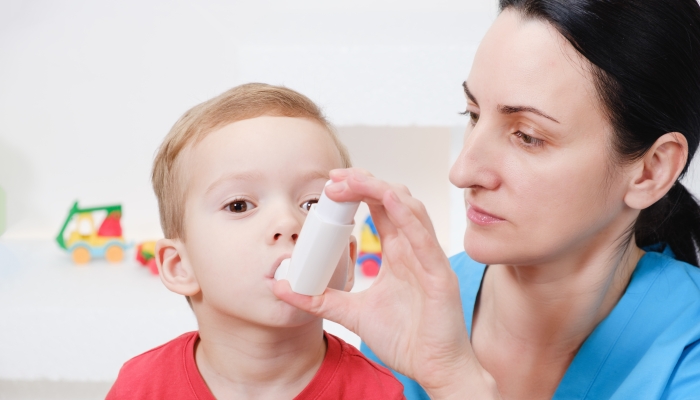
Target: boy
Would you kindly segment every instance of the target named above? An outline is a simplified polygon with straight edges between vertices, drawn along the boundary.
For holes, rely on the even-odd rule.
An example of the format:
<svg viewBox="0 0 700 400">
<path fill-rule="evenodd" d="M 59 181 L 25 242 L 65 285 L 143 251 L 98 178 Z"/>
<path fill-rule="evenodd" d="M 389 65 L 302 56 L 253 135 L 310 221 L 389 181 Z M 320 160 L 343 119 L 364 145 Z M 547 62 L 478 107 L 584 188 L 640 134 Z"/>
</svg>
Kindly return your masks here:
<svg viewBox="0 0 700 400">
<path fill-rule="evenodd" d="M 282 260 L 290 256 L 309 207 L 319 199 L 330 169 L 350 167 L 348 154 L 315 104 L 304 96 L 289 89 L 261 84 L 249 84 L 236 87 L 186 112 L 167 135 L 154 161 L 153 182 L 158 201 L 165 238 L 157 242 L 156 257 L 161 279 L 169 290 L 186 296 L 198 321 L 199 331 L 185 334 L 125 363 L 107 399 L 402 399 L 403 387 L 389 371 L 368 360 L 351 346 L 322 330 L 322 321 L 277 299 L 272 292 L 275 271 Z M 349 291 L 353 284 L 357 241 L 352 237 L 328 286 Z"/>
</svg>

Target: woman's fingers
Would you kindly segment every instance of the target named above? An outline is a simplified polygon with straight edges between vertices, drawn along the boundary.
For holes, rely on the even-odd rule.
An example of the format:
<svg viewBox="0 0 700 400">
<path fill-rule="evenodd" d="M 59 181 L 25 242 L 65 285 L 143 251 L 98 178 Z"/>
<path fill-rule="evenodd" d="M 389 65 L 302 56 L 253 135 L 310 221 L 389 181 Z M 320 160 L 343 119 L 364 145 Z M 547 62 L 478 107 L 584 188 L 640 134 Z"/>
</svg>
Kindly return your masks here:
<svg viewBox="0 0 700 400">
<path fill-rule="evenodd" d="M 386 240 L 390 238 L 398 235 L 398 231 L 388 217 L 384 208 L 383 205 L 369 205 L 368 207 L 374 224 L 382 240 Z"/>
<path fill-rule="evenodd" d="M 403 233 L 411 245 L 403 251 L 409 253 L 420 252 L 419 264 L 425 263 L 430 266 L 444 264 L 447 260 L 435 237 L 434 229 L 427 211 L 421 202 L 412 197 L 408 188 L 402 185 L 392 185 L 374 177 L 367 171 L 357 168 L 333 170 L 331 176 L 335 183 L 326 187 L 326 192 L 331 199 L 338 201 L 364 201 L 368 204 L 373 220 L 383 242 L 397 238 Z M 388 214 L 387 205 L 392 205 L 393 215 Z M 397 199 L 394 202 L 386 200 L 392 197 Z M 410 257 L 410 253 L 404 255 Z"/>
<path fill-rule="evenodd" d="M 326 187 L 326 193 L 333 201 L 365 201 L 370 207 L 374 205 L 384 206 L 384 199 L 387 192 L 390 191 L 394 193 L 405 206 L 409 208 L 422 224 L 431 231 L 433 230 L 432 223 L 423 204 L 419 201 L 413 198 L 407 186 L 395 184 L 393 185 L 376 178 L 366 170 L 359 168 L 349 168 L 347 169 L 337 169 L 331 171 L 331 177 L 334 183 Z"/>
<path fill-rule="evenodd" d="M 357 316 L 360 310 L 358 303 L 358 296 L 361 297 L 362 293 L 350 293 L 343 291 L 327 288 L 323 294 L 316 296 L 309 296 L 296 293 L 292 291 L 288 280 L 281 280 L 274 283 L 273 288 L 273 293 L 281 300 L 291 305 L 318 317 L 324 318 L 340 324 L 355 332 L 357 328 Z"/>
<path fill-rule="evenodd" d="M 369 177 L 374 176 L 370 172 L 364 169 L 356 167 L 341 169 L 330 170 L 330 178 L 335 182 L 340 181 L 354 174 L 362 174 Z"/>
<path fill-rule="evenodd" d="M 354 169 L 336 170 L 332 171 L 331 178 L 335 182 L 325 188 L 326 193 L 332 200 L 345 202 L 350 201 L 365 201 L 368 205 L 375 204 L 381 204 L 382 198 L 385 191 L 392 189 L 397 192 L 403 193 L 410 196 L 410 193 L 406 187 L 401 185 L 391 185 L 386 182 L 376 178 L 367 172 L 361 169 L 353 168 Z"/>
<path fill-rule="evenodd" d="M 441 272 L 446 264 L 447 259 L 436 238 L 431 223 L 428 227 L 412 209 L 402 202 L 396 193 L 389 191 L 384 195 L 384 206 L 388 217 L 400 232 L 401 231 L 410 244 L 413 253 L 418 260 L 424 271 L 431 272 Z"/>
<path fill-rule="evenodd" d="M 397 234 L 396 230 L 390 222 L 383 208 L 382 197 L 387 190 L 391 190 L 392 186 L 385 182 L 375 178 L 368 171 L 358 168 L 352 168 L 350 169 L 341 169 L 331 171 L 331 178 L 335 183 L 326 187 L 326 193 L 332 200 L 339 201 L 364 201 L 369 207 L 375 226 L 380 233 L 380 237 L 384 239 Z M 408 193 L 407 188 L 404 192 Z"/>
<path fill-rule="evenodd" d="M 364 201 L 372 209 L 373 205 L 383 207 L 383 199 L 386 192 L 391 191 L 397 194 L 404 204 L 411 208 L 421 222 L 432 231 L 432 223 L 425 208 L 421 202 L 413 198 L 408 188 L 403 185 L 390 184 L 374 177 L 366 171 L 359 169 L 344 169 L 342 170 L 334 170 L 332 176 L 335 183 L 326 187 L 326 193 L 333 201 Z M 375 217 L 374 209 L 372 213 L 375 224 L 383 224 Z"/>
</svg>

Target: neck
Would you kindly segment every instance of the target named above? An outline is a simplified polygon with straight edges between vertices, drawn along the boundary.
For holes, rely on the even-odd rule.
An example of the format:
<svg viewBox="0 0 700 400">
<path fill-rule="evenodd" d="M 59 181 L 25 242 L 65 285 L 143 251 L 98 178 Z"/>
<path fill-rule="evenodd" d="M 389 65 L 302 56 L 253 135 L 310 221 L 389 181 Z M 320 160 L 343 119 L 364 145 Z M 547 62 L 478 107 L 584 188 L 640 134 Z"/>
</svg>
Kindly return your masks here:
<svg viewBox="0 0 700 400">
<path fill-rule="evenodd" d="M 624 293 L 633 272 L 644 252 L 636 246 L 633 238 L 628 245 L 591 244 L 567 251 L 566 258 L 531 266 L 491 265 L 485 275 L 478 304 L 474 312 L 472 340 L 477 357 L 497 381 L 502 392 L 521 393 L 531 389 L 532 398 L 551 397 L 571 362 L 583 343 L 595 328 L 612 310 Z"/>
<path fill-rule="evenodd" d="M 566 261 L 534 266 L 491 266 L 484 282 L 481 300 L 481 311 L 491 314 L 494 318 L 491 322 L 499 324 L 495 330 L 506 333 L 513 339 L 530 345 L 556 350 L 576 351 L 593 329 L 609 314 L 623 294 L 636 265 L 643 254 L 642 250 L 632 243 L 624 249 L 580 254 L 576 257 L 569 257 Z"/>
<path fill-rule="evenodd" d="M 228 317 L 225 325 L 199 320 L 200 340 L 195 351 L 195 357 L 200 373 L 216 398 L 292 398 L 306 387 L 320 367 L 326 352 L 326 345 L 323 338 L 322 319 L 316 319 L 302 326 L 291 328 L 273 328 L 250 324 L 246 321 L 233 320 Z"/>
</svg>

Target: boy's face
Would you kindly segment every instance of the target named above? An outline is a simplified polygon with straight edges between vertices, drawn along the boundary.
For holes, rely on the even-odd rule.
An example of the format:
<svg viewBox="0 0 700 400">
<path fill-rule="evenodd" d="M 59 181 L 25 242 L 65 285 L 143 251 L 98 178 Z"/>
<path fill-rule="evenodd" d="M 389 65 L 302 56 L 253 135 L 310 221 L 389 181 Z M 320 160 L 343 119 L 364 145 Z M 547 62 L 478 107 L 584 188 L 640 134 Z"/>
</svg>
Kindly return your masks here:
<svg viewBox="0 0 700 400">
<path fill-rule="evenodd" d="M 193 296 L 195 311 L 214 312 L 266 326 L 296 326 L 311 321 L 313 317 L 277 299 L 272 292 L 274 272 L 282 260 L 290 257 L 310 205 L 318 200 L 331 169 L 342 167 L 340 155 L 326 129 L 318 123 L 300 118 L 264 116 L 232 123 L 209 134 L 200 142 L 185 152 L 181 170 L 187 184 L 186 207 L 184 225 L 186 240 L 181 244 L 183 268 L 190 268 L 201 291 Z M 348 290 L 352 287 L 356 243 L 353 237 L 338 264 L 329 286 L 336 289 Z"/>
</svg>

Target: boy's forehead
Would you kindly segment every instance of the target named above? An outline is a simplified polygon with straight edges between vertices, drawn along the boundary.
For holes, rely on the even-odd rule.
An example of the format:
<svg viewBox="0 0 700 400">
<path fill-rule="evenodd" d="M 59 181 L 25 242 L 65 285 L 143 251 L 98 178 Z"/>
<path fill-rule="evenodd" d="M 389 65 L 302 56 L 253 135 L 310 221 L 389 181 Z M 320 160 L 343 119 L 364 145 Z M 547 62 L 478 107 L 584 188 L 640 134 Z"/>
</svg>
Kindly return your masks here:
<svg viewBox="0 0 700 400">
<path fill-rule="evenodd" d="M 267 172 L 291 172 L 297 170 L 308 170 L 308 175 L 320 170 L 327 177 L 329 170 L 343 167 L 342 157 L 327 128 L 316 121 L 304 118 L 263 116 L 234 122 L 207 133 L 201 141 L 190 144 L 183 151 L 180 168 L 189 187 L 208 184 L 224 175 L 237 174 L 259 175 Z"/>
</svg>

